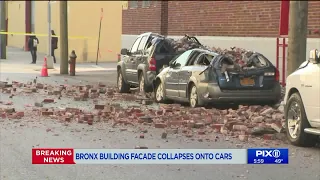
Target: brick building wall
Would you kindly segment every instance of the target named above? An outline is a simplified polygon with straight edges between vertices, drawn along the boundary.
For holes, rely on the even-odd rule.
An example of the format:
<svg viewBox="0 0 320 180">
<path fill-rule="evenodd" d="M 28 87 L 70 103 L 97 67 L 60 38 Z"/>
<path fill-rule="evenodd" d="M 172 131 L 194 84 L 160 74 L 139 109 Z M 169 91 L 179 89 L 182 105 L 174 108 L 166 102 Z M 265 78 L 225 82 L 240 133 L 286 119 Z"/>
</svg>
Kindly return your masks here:
<svg viewBox="0 0 320 180">
<path fill-rule="evenodd" d="M 280 1 L 168 1 L 150 1 L 148 6 L 143 7 L 143 1 L 138 1 L 136 7 L 131 9 L 129 0 L 129 8 L 123 11 L 122 30 L 122 34 L 138 34 L 149 31 L 155 32 L 168 35 L 179 35 L 190 34 L 198 36 L 220 36 L 243 37 L 275 37 L 278 35 L 280 14 Z M 308 29 L 311 31 L 316 29 L 320 29 L 320 1 L 309 1 L 309 10 Z M 310 37 L 315 37 L 311 35 Z"/>
</svg>

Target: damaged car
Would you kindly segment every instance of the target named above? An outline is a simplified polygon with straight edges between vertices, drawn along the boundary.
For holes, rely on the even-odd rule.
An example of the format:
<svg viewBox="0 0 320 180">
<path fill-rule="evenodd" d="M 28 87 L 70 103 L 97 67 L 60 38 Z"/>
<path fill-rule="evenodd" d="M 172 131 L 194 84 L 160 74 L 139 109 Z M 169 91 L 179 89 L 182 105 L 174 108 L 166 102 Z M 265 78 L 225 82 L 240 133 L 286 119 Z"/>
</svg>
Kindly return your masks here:
<svg viewBox="0 0 320 180">
<path fill-rule="evenodd" d="M 170 100 L 181 102 L 189 102 L 191 107 L 203 106 L 211 104 L 228 103 L 243 103 L 274 104 L 280 101 L 281 95 L 281 89 L 279 81 L 279 72 L 271 62 L 266 57 L 259 53 L 253 52 L 245 52 L 241 54 L 242 58 L 232 56 L 232 53 L 217 53 L 211 50 L 196 48 L 183 53 L 174 59 L 169 63 L 169 67 L 164 68 L 157 76 L 153 82 L 155 89 L 155 100 L 160 103 Z"/>
<path fill-rule="evenodd" d="M 130 50 L 126 49 L 125 48 L 121 50 L 121 57 L 117 65 L 117 85 L 119 93 L 126 93 L 130 91 L 130 87 L 134 88 L 138 87 L 139 92 L 152 92 L 153 88 L 152 83 L 158 73 L 162 70 L 163 66 L 168 66 L 169 62 L 176 56 L 190 49 L 202 47 L 200 43 L 195 37 L 191 37 L 186 35 L 182 38 L 178 40 L 170 39 L 156 33 L 149 32 L 139 35 L 133 44 Z"/>
</svg>

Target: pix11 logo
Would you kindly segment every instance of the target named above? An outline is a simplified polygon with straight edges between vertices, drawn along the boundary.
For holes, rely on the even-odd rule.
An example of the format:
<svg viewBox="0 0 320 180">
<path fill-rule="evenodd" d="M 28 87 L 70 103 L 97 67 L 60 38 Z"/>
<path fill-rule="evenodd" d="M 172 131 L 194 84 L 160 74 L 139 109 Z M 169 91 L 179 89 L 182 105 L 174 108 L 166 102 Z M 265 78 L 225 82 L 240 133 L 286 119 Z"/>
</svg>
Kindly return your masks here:
<svg viewBox="0 0 320 180">
<path fill-rule="evenodd" d="M 256 153 L 256 157 L 268 157 L 279 158 L 281 156 L 281 152 L 277 149 L 273 150 L 257 150 Z"/>
<path fill-rule="evenodd" d="M 288 149 L 282 148 L 276 148 L 278 149 L 272 148 L 251 148 L 253 149 L 248 149 L 248 164 L 288 164 L 289 154 L 289 153 Z"/>
</svg>

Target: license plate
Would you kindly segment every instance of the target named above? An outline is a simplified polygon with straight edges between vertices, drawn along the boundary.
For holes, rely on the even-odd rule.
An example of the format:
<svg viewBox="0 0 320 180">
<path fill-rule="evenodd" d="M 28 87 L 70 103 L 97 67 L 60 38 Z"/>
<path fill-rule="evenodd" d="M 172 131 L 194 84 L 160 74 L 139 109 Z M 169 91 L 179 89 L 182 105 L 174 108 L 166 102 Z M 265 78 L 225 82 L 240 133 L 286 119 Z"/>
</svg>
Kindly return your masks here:
<svg viewBox="0 0 320 180">
<path fill-rule="evenodd" d="M 240 79 L 240 84 L 243 86 L 253 86 L 255 84 L 254 79 L 250 78 L 244 78 Z"/>
</svg>

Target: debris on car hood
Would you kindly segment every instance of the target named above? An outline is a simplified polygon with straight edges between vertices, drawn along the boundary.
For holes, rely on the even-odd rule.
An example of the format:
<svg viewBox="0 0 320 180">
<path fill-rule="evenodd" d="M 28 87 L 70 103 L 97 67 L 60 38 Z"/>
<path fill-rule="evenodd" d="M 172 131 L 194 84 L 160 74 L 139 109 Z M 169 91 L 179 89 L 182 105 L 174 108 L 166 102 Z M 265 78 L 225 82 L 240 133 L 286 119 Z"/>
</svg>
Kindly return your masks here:
<svg viewBox="0 0 320 180">
<path fill-rule="evenodd" d="M 242 69 L 249 69 L 258 67 L 262 67 L 267 64 L 262 64 L 259 59 L 252 57 L 256 53 L 253 51 L 247 50 L 242 48 L 232 47 L 229 49 L 223 49 L 216 47 L 209 47 L 201 44 L 196 37 L 191 37 L 187 35 L 186 34 L 183 38 L 176 40 L 170 38 L 166 38 L 165 41 L 167 41 L 171 46 L 177 54 L 179 54 L 192 49 L 198 48 L 210 50 L 222 55 L 224 55 L 228 58 L 223 62 L 222 62 L 221 66 L 227 66 L 229 67 L 225 69 L 231 69 L 229 68 L 241 70 Z"/>
</svg>

